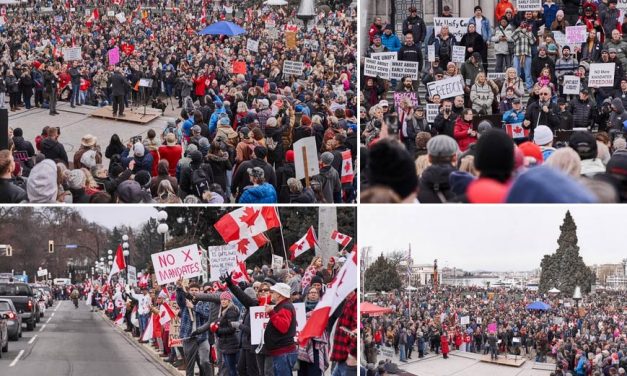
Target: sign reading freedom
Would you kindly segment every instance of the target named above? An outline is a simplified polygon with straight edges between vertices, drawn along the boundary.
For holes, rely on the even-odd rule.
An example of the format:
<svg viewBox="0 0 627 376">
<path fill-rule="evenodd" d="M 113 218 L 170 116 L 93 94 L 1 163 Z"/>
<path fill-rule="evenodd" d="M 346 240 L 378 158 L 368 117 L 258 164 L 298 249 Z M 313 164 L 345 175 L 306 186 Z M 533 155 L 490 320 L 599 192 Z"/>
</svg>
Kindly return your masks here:
<svg viewBox="0 0 627 376">
<path fill-rule="evenodd" d="M 197 245 L 193 244 L 187 246 L 152 254 L 151 257 L 158 284 L 161 285 L 173 282 L 181 278 L 190 278 L 202 275 L 201 258 Z"/>
</svg>

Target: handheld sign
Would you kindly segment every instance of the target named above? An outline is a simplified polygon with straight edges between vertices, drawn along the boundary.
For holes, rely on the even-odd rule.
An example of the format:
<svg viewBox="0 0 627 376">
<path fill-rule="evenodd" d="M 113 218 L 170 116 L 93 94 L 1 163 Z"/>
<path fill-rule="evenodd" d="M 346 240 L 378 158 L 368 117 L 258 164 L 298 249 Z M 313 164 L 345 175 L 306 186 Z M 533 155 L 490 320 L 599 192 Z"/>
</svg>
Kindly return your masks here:
<svg viewBox="0 0 627 376">
<path fill-rule="evenodd" d="M 432 123 L 436 120 L 435 119 L 439 113 L 439 105 L 437 104 L 427 104 L 426 107 L 426 115 L 427 123 Z"/>
<path fill-rule="evenodd" d="M 443 25 L 448 26 L 449 30 L 449 34 L 455 37 L 458 42 L 462 40 L 460 39 L 467 33 L 468 19 L 466 18 L 444 17 L 433 17 L 434 25 L 434 29 L 435 35 L 440 34 L 441 29 Z"/>
<path fill-rule="evenodd" d="M 37 276 L 39 277 L 43 277 L 47 276 L 48 272 L 48 270 L 46 269 L 41 269 L 43 270 L 38 270 L 37 272 Z"/>
<path fill-rule="evenodd" d="M 293 146 L 295 169 L 295 179 L 306 179 L 306 185 L 310 186 L 308 181 L 311 177 L 319 174 L 319 166 L 316 142 L 314 136 L 299 139 Z"/>
<path fill-rule="evenodd" d="M 259 41 L 251 39 L 248 39 L 247 42 L 247 49 L 252 52 L 258 52 Z"/>
<path fill-rule="evenodd" d="M 81 47 L 74 47 L 68 48 L 64 47 L 62 50 L 63 56 L 66 61 L 69 61 L 82 60 L 81 51 Z"/>
<path fill-rule="evenodd" d="M 416 108 L 418 106 L 418 102 L 417 93 L 415 92 L 394 92 L 394 105 L 396 109 L 399 109 L 400 107 L 401 102 L 405 99 L 409 99 L 412 106 L 412 108 Z"/>
<path fill-rule="evenodd" d="M 388 62 L 390 67 L 390 79 L 402 79 L 405 77 L 409 77 L 413 80 L 418 80 L 419 66 L 419 62 L 403 61 L 390 60 L 386 62 Z"/>
<path fill-rule="evenodd" d="M 563 94 L 579 94 L 580 91 L 581 81 L 579 77 L 571 75 L 564 75 L 563 78 Z"/>
<path fill-rule="evenodd" d="M 207 251 L 209 255 L 210 275 L 210 281 L 218 281 L 222 275 L 226 274 L 237 268 L 237 243 L 208 247 Z"/>
<path fill-rule="evenodd" d="M 125 23 L 126 22 L 126 18 L 124 12 L 121 12 L 115 15 L 115 16 L 117 20 L 121 23 Z"/>
<path fill-rule="evenodd" d="M 542 9 L 542 0 L 517 0 L 517 11 L 519 12 L 534 11 Z"/>
<path fill-rule="evenodd" d="M 181 278 L 190 278 L 200 276 L 202 271 L 200 255 L 196 244 L 191 245 L 153 254 L 151 256 L 152 262 L 155 272 L 154 274 L 159 285 L 167 284 L 173 282 Z"/>
<path fill-rule="evenodd" d="M 460 324 L 463 325 L 468 325 L 470 324 L 470 320 L 469 316 L 462 316 L 460 319 Z"/>
<path fill-rule="evenodd" d="M 118 47 L 116 46 L 108 51 L 109 65 L 115 65 L 119 63 L 120 57 L 120 52 Z"/>
<path fill-rule="evenodd" d="M 137 284 L 137 276 L 136 267 L 134 266 L 128 265 L 127 268 L 127 273 L 128 285 L 132 286 L 136 286 Z"/>
<path fill-rule="evenodd" d="M 598 88 L 601 87 L 613 87 L 614 85 L 615 63 L 599 63 L 595 64 L 590 64 L 590 68 L 588 82 L 588 87 Z"/>
<path fill-rule="evenodd" d="M 286 75 L 292 75 L 299 76 L 303 74 L 304 65 L 303 62 L 285 60 L 283 66 L 283 74 Z"/>
<path fill-rule="evenodd" d="M 397 60 L 397 52 L 384 52 L 380 53 L 372 53 L 371 56 L 372 59 L 384 61 L 385 60 Z"/>
<path fill-rule="evenodd" d="M 271 268 L 274 270 L 278 270 L 282 268 L 283 266 L 283 257 L 279 255 L 272 255 L 272 261 Z"/>
<path fill-rule="evenodd" d="M 453 48 L 452 61 L 456 63 L 463 63 L 465 60 L 465 46 L 453 46 Z"/>
<path fill-rule="evenodd" d="M 265 310 L 265 306 L 256 306 L 250 308 L 251 330 L 250 328 L 251 344 L 256 345 L 260 344 L 266 327 L 269 321 L 269 317 Z M 296 337 L 297 337 L 306 324 L 306 316 L 305 303 L 294 303 L 293 305 L 296 312 Z"/>
<path fill-rule="evenodd" d="M 440 97 L 442 99 L 453 97 L 460 95 L 464 95 L 464 87 L 462 75 L 449 78 L 430 82 L 426 85 L 428 86 L 429 95 L 432 96 L 437 93 Z"/>
<path fill-rule="evenodd" d="M 435 61 L 435 45 L 431 44 L 433 45 L 428 45 L 428 61 L 431 62 Z"/>
<path fill-rule="evenodd" d="M 386 80 L 390 80 L 390 67 L 389 60 L 381 61 L 369 58 L 364 58 L 364 75 L 370 77 L 379 77 Z"/>
<path fill-rule="evenodd" d="M 586 42 L 588 35 L 587 29 L 585 25 L 579 26 L 566 26 L 566 39 L 569 44 L 578 44 Z"/>
</svg>

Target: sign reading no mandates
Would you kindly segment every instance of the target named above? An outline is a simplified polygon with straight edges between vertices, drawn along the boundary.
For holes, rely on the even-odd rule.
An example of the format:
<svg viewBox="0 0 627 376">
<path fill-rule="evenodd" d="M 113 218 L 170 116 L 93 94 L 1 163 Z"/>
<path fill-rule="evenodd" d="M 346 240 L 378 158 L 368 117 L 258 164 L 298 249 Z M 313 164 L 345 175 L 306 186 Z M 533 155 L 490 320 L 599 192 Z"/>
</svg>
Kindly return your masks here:
<svg viewBox="0 0 627 376">
<path fill-rule="evenodd" d="M 152 254 L 151 258 L 158 284 L 161 285 L 174 282 L 180 278 L 190 278 L 202 275 L 201 259 L 197 245 L 193 244 L 187 246 Z"/>
</svg>

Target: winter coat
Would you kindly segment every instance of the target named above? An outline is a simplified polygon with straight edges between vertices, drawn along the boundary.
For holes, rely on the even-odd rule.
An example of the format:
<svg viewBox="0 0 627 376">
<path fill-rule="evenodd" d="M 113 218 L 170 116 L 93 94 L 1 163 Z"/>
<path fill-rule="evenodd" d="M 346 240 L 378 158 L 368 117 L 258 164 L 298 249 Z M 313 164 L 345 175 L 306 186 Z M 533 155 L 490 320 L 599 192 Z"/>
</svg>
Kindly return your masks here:
<svg viewBox="0 0 627 376">
<path fill-rule="evenodd" d="M 461 72 L 465 82 L 465 85 L 470 87 L 474 84 L 477 74 L 484 71 L 482 64 L 473 64 L 469 59 L 462 65 Z"/>
<path fill-rule="evenodd" d="M 5 204 L 11 204 L 20 203 L 28 199 L 26 191 L 13 183 L 12 179 L 6 179 L 0 178 L 0 203 Z"/>
<path fill-rule="evenodd" d="M 620 38 L 618 42 L 614 42 L 614 41 L 610 39 L 605 43 L 604 48 L 606 49 L 615 48 L 617 52 L 616 56 L 621 62 L 623 67 L 627 67 L 627 42 L 626 42 L 621 39 Z"/>
<path fill-rule="evenodd" d="M 256 158 L 241 163 L 236 170 L 233 177 L 231 186 L 233 192 L 239 191 L 241 193 L 246 186 L 250 185 L 249 175 L 247 171 L 250 168 L 259 167 L 264 170 L 265 181 L 275 187 L 277 186 L 276 174 L 273 168 L 266 162 L 262 159 Z"/>
<path fill-rule="evenodd" d="M 419 188 L 418 199 L 420 203 L 442 203 L 453 199 L 454 194 L 451 190 L 451 186 L 449 182 L 449 176 L 455 169 L 451 164 L 436 164 L 428 167 L 421 175 Z"/>
<path fill-rule="evenodd" d="M 513 44 L 512 35 L 514 31 L 514 27 L 510 24 L 503 29 L 500 24 L 495 30 L 494 34 L 491 39 L 494 44 L 494 51 L 496 55 L 509 55 L 509 43 L 512 42 Z M 501 37 L 506 37 L 506 41 L 501 41 Z"/>
<path fill-rule="evenodd" d="M 227 171 L 231 170 L 233 167 L 227 152 L 223 152 L 223 155 L 207 154 L 206 157 L 206 162 L 210 165 L 213 172 L 214 182 L 222 187 L 223 191 L 226 192 L 227 175 Z"/>
<path fill-rule="evenodd" d="M 466 33 L 462 38 L 459 45 L 466 47 L 465 52 L 465 60 L 469 59 L 471 55 L 475 52 L 481 53 L 482 62 L 487 60 L 487 50 L 483 39 L 480 33 L 475 32 L 473 33 Z M 469 47 L 473 48 L 473 52 L 469 52 L 468 49 Z"/>
<path fill-rule="evenodd" d="M 454 137 L 458 144 L 461 152 L 463 152 L 467 150 L 471 144 L 477 141 L 477 137 L 469 135 L 468 132 L 473 127 L 472 122 L 468 122 L 464 121 L 462 117 L 458 117 L 455 124 L 454 133 Z"/>
<path fill-rule="evenodd" d="M 56 162 L 61 161 L 67 166 L 69 166 L 69 162 L 67 154 L 65 149 L 63 145 L 56 140 L 49 138 L 45 138 L 41 143 L 41 152 L 45 155 L 46 159 L 51 159 Z"/>
<path fill-rule="evenodd" d="M 169 164 L 168 167 L 168 172 L 170 176 L 176 176 L 176 167 L 178 163 L 182 156 L 182 145 L 174 145 L 170 146 L 166 145 L 163 145 L 159 147 L 158 151 L 161 159 L 167 160 Z"/>
<path fill-rule="evenodd" d="M 399 51 L 401 47 L 401 44 L 399 38 L 393 33 L 389 35 L 389 36 L 384 33 L 381 35 L 381 39 L 382 43 L 389 51 L 394 52 Z"/>
<path fill-rule="evenodd" d="M 203 169 L 208 182 L 210 184 L 214 182 L 214 177 L 212 169 L 210 165 L 206 163 L 196 164 L 190 163 L 190 165 L 184 167 L 181 171 L 179 183 L 180 192 L 180 196 L 183 198 L 189 195 L 194 195 L 198 197 L 198 194 L 192 182 L 192 177 L 193 171 L 199 168 Z"/>
<path fill-rule="evenodd" d="M 320 169 L 320 174 L 313 177 L 313 178 L 321 183 L 322 196 L 324 197 L 326 203 L 334 203 L 334 198 L 341 190 L 341 183 L 339 175 L 335 169 L 331 166 L 325 166 Z"/>
<path fill-rule="evenodd" d="M 441 338 L 441 347 L 442 353 L 446 355 L 447 354 L 450 352 L 449 346 L 448 337 L 444 335 L 442 335 Z"/>
<path fill-rule="evenodd" d="M 249 186 L 245 187 L 238 201 L 240 203 L 277 203 L 277 197 L 275 188 L 271 185 L 266 182 L 262 184 L 253 186 Z"/>
<path fill-rule="evenodd" d="M 443 114 L 439 113 L 436 117 L 432 129 L 433 133 L 448 135 L 448 136 L 453 137 L 454 131 L 454 127 L 457 116 L 452 112 L 448 119 L 445 119 Z"/>
<path fill-rule="evenodd" d="M 555 72 L 555 63 L 548 55 L 543 58 L 538 56 L 534 57 L 532 63 L 531 67 L 531 71 L 532 81 L 536 82 L 541 73 L 542 69 L 548 66 L 551 72 Z M 552 80 L 555 80 L 554 76 Z"/>
<path fill-rule="evenodd" d="M 287 179 L 295 177 L 295 167 L 293 162 L 287 162 L 280 167 L 276 170 L 277 184 L 278 198 L 280 203 L 285 203 L 289 202 L 290 198 L 290 192 L 289 188 L 287 184 Z"/>
<path fill-rule="evenodd" d="M 577 97 L 570 101 L 570 111 L 573 116 L 573 127 L 582 127 L 587 128 L 592 126 L 594 122 L 596 112 L 596 108 L 593 102 L 589 99 L 584 102 L 578 97 Z"/>
<path fill-rule="evenodd" d="M 231 325 L 231 323 L 238 322 L 239 316 L 239 311 L 236 306 L 231 303 L 220 315 L 218 324 L 219 326 L 215 334 L 219 340 L 219 344 L 218 346 L 221 353 L 226 354 L 236 354 L 239 350 L 239 341 L 236 328 Z"/>
<path fill-rule="evenodd" d="M 470 96 L 470 100 L 472 104 L 472 109 L 478 113 L 483 112 L 488 115 L 492 115 L 492 103 L 494 99 L 494 94 L 491 87 L 486 81 L 483 85 L 476 83 L 471 87 Z"/>
<path fill-rule="evenodd" d="M 134 169 L 131 171 L 135 174 L 140 171 L 144 170 L 151 174 L 152 171 L 153 159 L 152 155 L 148 152 L 145 153 L 143 157 L 129 156 L 129 149 L 125 149 L 121 155 L 121 159 L 122 165 L 126 168 L 128 168 L 131 160 L 135 161 Z"/>
<path fill-rule="evenodd" d="M 425 39 L 426 35 L 426 28 L 425 23 L 422 18 L 418 16 L 414 17 L 410 16 L 404 20 L 402 26 L 402 31 L 403 35 L 412 32 L 414 42 L 418 44 L 422 45 L 422 43 Z"/>
</svg>

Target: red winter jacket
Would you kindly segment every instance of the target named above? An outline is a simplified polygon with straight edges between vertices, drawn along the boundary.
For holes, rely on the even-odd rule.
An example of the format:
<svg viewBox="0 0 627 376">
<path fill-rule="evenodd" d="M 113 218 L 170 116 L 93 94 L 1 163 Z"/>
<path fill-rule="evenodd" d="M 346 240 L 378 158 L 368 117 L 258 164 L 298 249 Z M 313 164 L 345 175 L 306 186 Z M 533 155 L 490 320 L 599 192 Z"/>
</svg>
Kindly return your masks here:
<svg viewBox="0 0 627 376">
<path fill-rule="evenodd" d="M 457 118 L 455 123 L 454 130 L 454 137 L 458 144 L 461 151 L 463 152 L 467 150 L 471 144 L 477 141 L 477 137 L 468 134 L 468 130 L 472 128 L 472 122 L 465 122 L 463 119 L 463 114 Z"/>
</svg>

